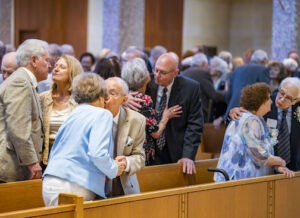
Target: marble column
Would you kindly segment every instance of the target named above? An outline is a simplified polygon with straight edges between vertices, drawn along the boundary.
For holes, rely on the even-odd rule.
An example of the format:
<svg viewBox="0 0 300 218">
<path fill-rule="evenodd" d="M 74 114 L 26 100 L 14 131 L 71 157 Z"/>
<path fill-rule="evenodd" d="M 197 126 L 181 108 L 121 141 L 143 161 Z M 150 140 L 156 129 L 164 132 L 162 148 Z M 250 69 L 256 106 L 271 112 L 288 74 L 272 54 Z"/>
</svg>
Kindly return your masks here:
<svg viewBox="0 0 300 218">
<path fill-rule="evenodd" d="M 287 57 L 289 51 L 294 50 L 300 52 L 300 30 L 299 26 L 300 22 L 300 4 L 299 0 L 273 0 L 273 11 L 272 46 L 271 50 L 272 54 L 271 59 L 281 61 L 282 59 Z"/>
<path fill-rule="evenodd" d="M 13 22 L 13 13 L 14 1 L 12 0 L 0 0 L 0 40 L 4 42 L 6 44 L 14 44 L 13 39 L 13 33 L 14 29 Z"/>
<path fill-rule="evenodd" d="M 120 53 L 124 51 L 128 46 L 136 46 L 141 48 L 144 47 L 144 24 L 145 4 L 145 0 L 103 0 L 103 33 L 102 42 L 103 48 L 109 48 L 115 52 Z"/>
</svg>

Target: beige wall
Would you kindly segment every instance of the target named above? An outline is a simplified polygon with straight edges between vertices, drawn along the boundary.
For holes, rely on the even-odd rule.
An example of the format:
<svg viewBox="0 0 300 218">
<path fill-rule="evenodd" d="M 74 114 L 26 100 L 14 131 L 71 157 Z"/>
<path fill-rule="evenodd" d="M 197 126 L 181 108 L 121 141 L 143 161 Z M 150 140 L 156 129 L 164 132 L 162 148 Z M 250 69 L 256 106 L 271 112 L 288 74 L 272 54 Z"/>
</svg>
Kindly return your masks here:
<svg viewBox="0 0 300 218">
<path fill-rule="evenodd" d="M 230 50 L 234 56 L 240 55 L 249 47 L 256 49 L 260 48 L 270 52 L 272 28 L 272 4 L 273 0 L 185 0 L 184 8 L 183 29 L 183 51 L 193 48 L 196 44 L 204 44 L 210 46 L 217 46 L 218 52 L 222 50 Z"/>
</svg>

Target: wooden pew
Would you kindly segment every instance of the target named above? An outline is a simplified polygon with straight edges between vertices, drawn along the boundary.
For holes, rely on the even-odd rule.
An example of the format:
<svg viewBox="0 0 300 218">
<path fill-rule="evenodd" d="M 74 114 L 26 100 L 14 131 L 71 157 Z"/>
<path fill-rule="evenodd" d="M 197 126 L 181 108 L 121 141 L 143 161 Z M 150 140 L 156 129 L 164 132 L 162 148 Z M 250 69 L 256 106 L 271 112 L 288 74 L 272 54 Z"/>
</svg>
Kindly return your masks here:
<svg viewBox="0 0 300 218">
<path fill-rule="evenodd" d="M 141 171 L 137 175 L 140 184 L 141 192 L 153 191 L 158 190 L 185 186 L 205 183 L 212 182 L 213 173 L 207 172 L 207 167 L 216 167 L 218 159 L 214 159 L 210 160 L 196 161 L 195 163 L 197 174 L 195 175 L 189 176 L 182 173 L 182 167 L 178 164 L 172 164 L 146 167 Z M 31 180 L 29 181 L 14 182 L 8 183 L 0 184 L 0 213 L 16 210 L 20 210 L 33 208 L 40 207 L 44 206 L 42 195 L 42 180 Z"/>
<path fill-rule="evenodd" d="M 219 129 L 215 129 L 212 123 L 205 123 L 204 125 L 203 132 L 201 140 L 201 143 L 198 149 L 198 151 L 196 155 L 196 160 L 201 160 L 205 159 L 218 158 L 221 151 L 223 140 L 224 135 L 226 130 L 226 127 L 223 123 Z"/>
<path fill-rule="evenodd" d="M 175 164 L 170 164 L 155 166 L 146 167 L 141 171 L 137 173 L 138 180 L 140 185 L 141 192 L 154 191 L 171 188 L 180 187 L 191 185 L 201 184 L 213 182 L 213 173 L 207 171 L 208 168 L 217 166 L 218 159 L 211 159 L 209 160 L 201 160 L 195 161 L 196 174 L 192 175 L 183 174 L 181 165 Z"/>
<path fill-rule="evenodd" d="M 3 217 L 10 218 L 41 217 L 45 218 L 49 217 L 49 218 L 53 217 L 64 218 L 64 217 L 81 218 L 83 217 L 83 197 L 78 195 L 70 194 L 60 194 L 59 199 L 59 206 L 51 207 L 43 207 L 45 206 L 24 210 L 20 210 L 3 213 L 0 213 L 0 218 Z"/>
<path fill-rule="evenodd" d="M 109 217 L 111 218 L 128 217 L 151 218 L 149 217 L 163 218 L 167 217 L 182 218 L 197 218 L 232 217 L 234 218 L 245 217 L 266 218 L 264 217 L 280 218 L 285 217 L 294 218 L 299 217 L 300 209 L 298 205 L 298 199 L 300 195 L 300 173 L 298 172 L 294 178 L 289 179 L 282 175 L 277 175 L 218 183 L 214 183 L 191 186 L 143 193 L 135 195 L 131 195 L 110 199 L 85 202 L 83 204 L 82 211 L 79 206 L 74 217 L 99 218 Z M 31 216 L 30 211 L 27 210 L 14 212 L 19 216 L 9 216 L 18 218 L 31 217 L 38 217 L 36 216 Z M 43 213 L 43 217 L 60 218 L 61 214 L 54 214 L 51 210 L 51 216 Z M 32 209 L 32 214 L 34 215 L 36 209 Z"/>
</svg>

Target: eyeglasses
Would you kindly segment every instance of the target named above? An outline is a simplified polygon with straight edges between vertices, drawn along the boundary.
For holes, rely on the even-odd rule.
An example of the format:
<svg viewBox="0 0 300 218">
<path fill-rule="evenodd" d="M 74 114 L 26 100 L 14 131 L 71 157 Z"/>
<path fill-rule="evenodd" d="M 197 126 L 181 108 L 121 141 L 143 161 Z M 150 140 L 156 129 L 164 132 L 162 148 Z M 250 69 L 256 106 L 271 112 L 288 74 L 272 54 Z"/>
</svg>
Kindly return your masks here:
<svg viewBox="0 0 300 218">
<path fill-rule="evenodd" d="M 291 102 L 292 102 L 296 100 L 297 100 L 297 98 L 293 98 L 293 97 L 288 95 L 284 92 L 285 91 L 281 89 L 283 88 L 280 88 L 278 93 L 280 98 L 283 98 Z"/>
<path fill-rule="evenodd" d="M 120 96 L 124 96 L 124 94 L 121 94 L 114 91 L 111 91 L 107 93 L 107 96 L 115 98 Z"/>
<path fill-rule="evenodd" d="M 154 69 L 154 73 L 164 76 L 165 76 L 173 72 L 173 71 L 168 72 L 159 70 L 160 69 Z"/>
</svg>

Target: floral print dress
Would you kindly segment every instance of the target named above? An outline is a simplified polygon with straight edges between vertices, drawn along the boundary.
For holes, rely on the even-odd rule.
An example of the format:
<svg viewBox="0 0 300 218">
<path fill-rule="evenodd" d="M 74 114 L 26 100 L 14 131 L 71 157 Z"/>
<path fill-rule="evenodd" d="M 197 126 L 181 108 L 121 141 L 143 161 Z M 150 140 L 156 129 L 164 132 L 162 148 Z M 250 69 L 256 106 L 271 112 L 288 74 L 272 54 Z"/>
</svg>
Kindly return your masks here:
<svg viewBox="0 0 300 218">
<path fill-rule="evenodd" d="M 150 165 L 151 160 L 155 159 L 155 144 L 154 140 L 151 136 L 151 133 L 156 132 L 158 129 L 158 122 L 157 122 L 155 110 L 153 108 L 153 102 L 151 97 L 142 93 L 139 93 L 134 96 L 137 98 L 139 98 L 143 100 L 141 104 L 142 107 L 137 111 L 146 117 L 146 137 L 144 143 L 144 148 L 146 156 L 146 160 L 145 165 Z"/>
<path fill-rule="evenodd" d="M 272 174 L 273 168 L 264 164 L 271 155 L 275 154 L 273 149 L 274 143 L 271 139 L 269 130 L 264 120 L 260 118 L 248 111 L 249 112 L 242 113 L 240 120 L 232 121 L 227 128 L 224 138 L 221 152 L 217 168 L 220 168 L 224 170 L 228 173 L 230 180 L 235 179 L 235 180 L 261 176 Z M 221 173 L 215 173 L 214 178 L 216 182 L 224 181 L 225 179 Z"/>
</svg>

